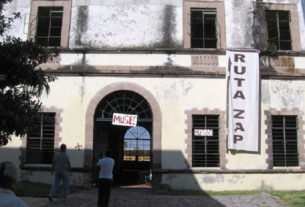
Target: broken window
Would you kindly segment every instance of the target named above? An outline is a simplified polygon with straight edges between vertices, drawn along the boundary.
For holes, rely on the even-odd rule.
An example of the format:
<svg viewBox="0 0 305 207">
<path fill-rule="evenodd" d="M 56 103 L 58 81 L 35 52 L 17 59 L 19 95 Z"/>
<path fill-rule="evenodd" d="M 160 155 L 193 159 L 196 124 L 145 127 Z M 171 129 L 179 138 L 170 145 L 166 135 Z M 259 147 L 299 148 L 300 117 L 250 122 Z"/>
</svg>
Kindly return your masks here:
<svg viewBox="0 0 305 207">
<path fill-rule="evenodd" d="M 217 36 L 216 27 L 216 9 L 198 9 L 192 8 L 191 11 L 191 48 L 216 48 L 217 46 Z"/>
<path fill-rule="evenodd" d="M 61 40 L 61 35 L 63 16 L 63 7 L 38 7 L 37 23 L 36 38 L 36 43 L 37 43 L 44 46 L 60 46 Z"/>
<path fill-rule="evenodd" d="M 192 167 L 219 167 L 220 158 L 219 157 L 219 115 L 193 115 L 192 120 L 193 120 L 192 137 Z"/>
<path fill-rule="evenodd" d="M 272 133 L 273 155 L 273 166 L 279 166 L 283 167 L 294 166 L 298 166 L 298 155 L 297 132 L 297 116 L 272 116 Z"/>
<path fill-rule="evenodd" d="M 288 11 L 275 11 L 267 10 L 266 13 L 266 17 L 268 36 L 268 44 L 274 44 L 277 48 L 279 50 L 291 50 L 291 45 L 290 24 L 290 12 Z"/>
<path fill-rule="evenodd" d="M 55 113 L 40 113 L 35 117 L 33 126 L 29 130 L 27 137 L 27 147 L 26 162 L 30 164 L 51 164 L 53 159 L 54 149 L 55 122 Z"/>
</svg>

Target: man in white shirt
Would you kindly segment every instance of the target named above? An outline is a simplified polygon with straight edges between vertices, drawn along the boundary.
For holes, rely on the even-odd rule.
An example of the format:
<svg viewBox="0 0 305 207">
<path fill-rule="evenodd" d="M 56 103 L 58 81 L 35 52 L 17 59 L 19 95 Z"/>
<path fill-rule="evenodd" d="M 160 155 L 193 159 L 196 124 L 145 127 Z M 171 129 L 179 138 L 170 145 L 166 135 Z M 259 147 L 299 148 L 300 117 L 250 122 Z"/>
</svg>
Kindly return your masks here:
<svg viewBox="0 0 305 207">
<path fill-rule="evenodd" d="M 108 205 L 110 194 L 113 177 L 113 167 L 115 163 L 115 161 L 111 158 L 111 154 L 112 155 L 110 151 L 106 151 L 106 156 L 99 160 L 97 164 L 97 165 L 100 169 L 99 178 L 99 185 L 98 202 L 98 206 L 105 207 L 109 206 Z"/>
</svg>

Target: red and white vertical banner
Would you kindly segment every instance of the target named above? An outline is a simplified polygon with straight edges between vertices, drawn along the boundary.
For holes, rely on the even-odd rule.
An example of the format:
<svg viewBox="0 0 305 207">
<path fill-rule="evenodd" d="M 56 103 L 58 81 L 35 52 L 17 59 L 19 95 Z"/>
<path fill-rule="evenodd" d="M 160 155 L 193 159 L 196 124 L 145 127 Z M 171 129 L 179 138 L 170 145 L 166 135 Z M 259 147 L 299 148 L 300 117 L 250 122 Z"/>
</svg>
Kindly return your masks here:
<svg viewBox="0 0 305 207">
<path fill-rule="evenodd" d="M 249 51 L 241 50 L 228 50 L 226 55 L 227 59 L 226 77 L 227 81 L 227 122 L 228 144 L 228 149 L 258 152 L 259 140 L 259 121 L 260 83 L 259 58 L 258 52 L 253 50 Z"/>
</svg>

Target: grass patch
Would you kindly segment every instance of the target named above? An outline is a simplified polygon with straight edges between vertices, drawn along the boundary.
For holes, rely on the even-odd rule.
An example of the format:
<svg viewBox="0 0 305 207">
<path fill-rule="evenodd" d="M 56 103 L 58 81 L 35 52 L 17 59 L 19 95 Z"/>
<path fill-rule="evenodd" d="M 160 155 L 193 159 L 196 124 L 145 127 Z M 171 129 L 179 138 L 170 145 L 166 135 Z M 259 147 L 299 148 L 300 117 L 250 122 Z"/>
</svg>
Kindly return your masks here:
<svg viewBox="0 0 305 207">
<path fill-rule="evenodd" d="M 26 197 L 47 197 L 50 191 L 51 185 L 49 184 L 37 183 L 27 182 L 23 182 L 17 185 L 15 192 L 17 196 Z M 78 192 L 84 189 L 84 188 L 81 187 L 69 186 L 70 193 L 73 193 Z M 58 189 L 56 196 L 60 196 L 62 193 L 62 187 L 61 185 Z"/>
<path fill-rule="evenodd" d="M 209 196 L 226 195 L 243 195 L 258 194 L 262 192 L 265 192 L 270 194 L 279 198 L 280 200 L 279 202 L 284 205 L 287 205 L 293 207 L 304 207 L 305 205 L 305 191 L 254 191 L 225 191 L 221 192 L 207 191 L 203 191 L 197 190 L 199 191 L 187 190 L 171 190 L 166 194 L 175 196 L 176 195 L 205 195 Z"/>
<path fill-rule="evenodd" d="M 266 192 L 268 193 L 275 196 L 279 197 L 281 201 L 280 201 L 282 204 L 291 206 L 296 207 L 304 207 L 305 205 L 305 191 L 270 191 Z"/>
<path fill-rule="evenodd" d="M 223 195 L 249 195 L 258 194 L 264 191 L 255 190 L 257 191 L 224 191 L 218 192 L 212 191 L 208 191 L 207 194 L 212 196 Z"/>
<path fill-rule="evenodd" d="M 219 191 L 221 192 L 214 191 L 210 191 L 192 190 L 170 190 L 168 193 L 168 195 L 205 195 L 209 196 L 226 195 L 242 195 L 257 194 L 263 192 L 261 191 Z"/>
</svg>

